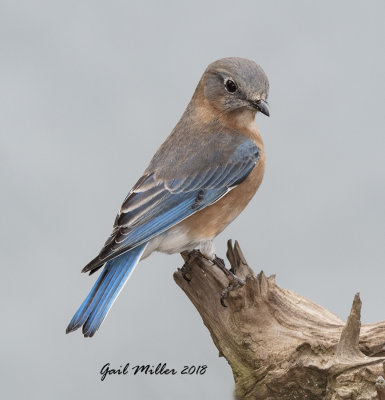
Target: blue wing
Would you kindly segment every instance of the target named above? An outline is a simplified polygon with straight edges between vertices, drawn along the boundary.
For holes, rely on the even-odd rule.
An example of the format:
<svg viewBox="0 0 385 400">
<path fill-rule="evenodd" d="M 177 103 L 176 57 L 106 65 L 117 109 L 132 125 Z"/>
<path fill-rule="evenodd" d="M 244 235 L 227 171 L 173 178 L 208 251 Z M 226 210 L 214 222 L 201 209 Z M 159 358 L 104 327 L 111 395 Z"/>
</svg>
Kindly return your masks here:
<svg viewBox="0 0 385 400">
<path fill-rule="evenodd" d="M 157 171 L 145 174 L 134 187 L 124 201 L 115 221 L 113 232 L 105 244 L 99 255 L 84 268 L 83 272 L 89 271 L 94 272 L 106 262 L 129 250 L 141 245 L 200 210 L 216 202 L 230 190 L 241 183 L 250 173 L 260 158 L 261 151 L 252 140 L 246 139 L 237 146 L 229 157 L 223 162 L 217 163 L 213 162 L 208 166 L 198 167 L 196 171 L 182 172 L 180 176 L 175 170 L 175 177 L 168 179 L 157 179 Z"/>
</svg>

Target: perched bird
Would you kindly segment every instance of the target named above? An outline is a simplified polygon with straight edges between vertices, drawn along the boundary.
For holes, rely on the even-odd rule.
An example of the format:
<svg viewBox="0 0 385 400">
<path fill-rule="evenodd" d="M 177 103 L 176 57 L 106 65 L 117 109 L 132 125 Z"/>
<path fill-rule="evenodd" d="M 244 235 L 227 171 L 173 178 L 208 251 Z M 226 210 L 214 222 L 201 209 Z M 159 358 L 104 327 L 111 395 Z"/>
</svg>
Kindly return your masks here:
<svg viewBox="0 0 385 400">
<path fill-rule="evenodd" d="M 171 254 L 198 248 L 204 256 L 211 260 L 216 258 L 212 241 L 224 228 L 236 218 L 249 202 L 261 184 L 265 167 L 264 146 L 254 117 L 258 111 L 269 116 L 267 101 L 269 86 L 268 79 L 262 68 L 253 61 L 241 58 L 225 58 L 214 62 L 208 66 L 201 78 L 190 102 L 181 118 L 169 136 L 156 153 L 142 176 L 127 195 L 115 220 L 112 233 L 97 257 L 84 267 L 82 272 L 93 273 L 103 266 L 103 270 L 89 294 L 75 314 L 67 328 L 67 333 L 82 327 L 84 337 L 92 337 L 100 326 L 124 285 L 140 260 L 157 251 Z"/>
</svg>

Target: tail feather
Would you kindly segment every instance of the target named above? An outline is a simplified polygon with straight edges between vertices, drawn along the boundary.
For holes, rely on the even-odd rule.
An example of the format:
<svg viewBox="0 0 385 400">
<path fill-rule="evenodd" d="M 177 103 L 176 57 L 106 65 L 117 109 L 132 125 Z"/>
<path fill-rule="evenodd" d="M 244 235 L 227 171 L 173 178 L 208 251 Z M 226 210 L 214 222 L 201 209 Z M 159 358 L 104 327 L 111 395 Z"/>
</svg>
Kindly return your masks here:
<svg viewBox="0 0 385 400">
<path fill-rule="evenodd" d="M 145 243 L 107 262 L 101 274 L 95 283 L 89 294 L 83 302 L 69 324 L 66 330 L 67 334 L 83 326 L 83 333 L 85 337 L 92 337 L 98 329 L 112 306 L 117 297 L 139 261 L 144 251 L 147 244 Z"/>
<path fill-rule="evenodd" d="M 99 327 L 109 311 L 132 271 L 136 263 L 135 263 L 128 266 L 128 268 L 115 268 L 115 270 L 112 277 L 100 299 L 98 300 L 97 304 L 92 310 L 89 316 L 83 326 L 82 330 L 85 337 L 93 336 L 93 335 Z"/>
</svg>

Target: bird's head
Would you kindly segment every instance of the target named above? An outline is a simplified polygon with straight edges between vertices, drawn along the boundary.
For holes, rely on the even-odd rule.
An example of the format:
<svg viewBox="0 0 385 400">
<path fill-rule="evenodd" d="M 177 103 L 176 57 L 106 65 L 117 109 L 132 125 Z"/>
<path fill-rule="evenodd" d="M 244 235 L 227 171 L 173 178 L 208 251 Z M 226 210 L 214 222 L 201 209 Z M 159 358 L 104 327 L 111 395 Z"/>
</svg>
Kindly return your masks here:
<svg viewBox="0 0 385 400">
<path fill-rule="evenodd" d="M 269 116 L 269 109 L 267 105 L 267 99 L 269 88 L 269 82 L 266 75 L 260 66 L 253 61 L 247 59 L 234 57 L 217 60 L 209 65 L 203 75 L 199 86 L 204 96 L 211 105 L 220 112 L 227 113 L 227 112 L 247 110 L 255 114 L 258 111 Z"/>
</svg>

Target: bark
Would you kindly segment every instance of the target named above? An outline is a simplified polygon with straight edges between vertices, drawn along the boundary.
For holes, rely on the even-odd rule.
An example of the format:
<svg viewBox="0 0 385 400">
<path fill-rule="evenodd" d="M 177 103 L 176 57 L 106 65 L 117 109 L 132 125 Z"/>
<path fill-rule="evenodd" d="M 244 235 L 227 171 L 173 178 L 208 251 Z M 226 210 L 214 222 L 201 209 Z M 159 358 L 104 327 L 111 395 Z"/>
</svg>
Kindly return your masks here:
<svg viewBox="0 0 385 400">
<path fill-rule="evenodd" d="M 199 312 L 221 356 L 225 357 L 232 369 L 235 382 L 235 399 L 290 400 L 294 399 L 331 400 L 354 399 L 385 399 L 384 365 L 385 355 L 385 321 L 361 326 L 360 320 L 361 304 L 359 294 L 355 294 L 349 318 L 346 323 L 329 311 L 309 300 L 289 290 L 283 289 L 276 284 L 274 276 L 266 277 L 262 271 L 257 276 L 248 265 L 237 242 L 233 246 L 229 240 L 227 255 L 233 273 L 243 281 L 235 286 L 233 280 L 212 262 L 206 259 L 197 251 L 182 254 L 186 264 L 174 274 L 174 278 Z M 220 302 L 221 293 L 226 294 L 229 285 L 236 288 L 228 293 L 224 299 L 225 307 Z"/>
</svg>

